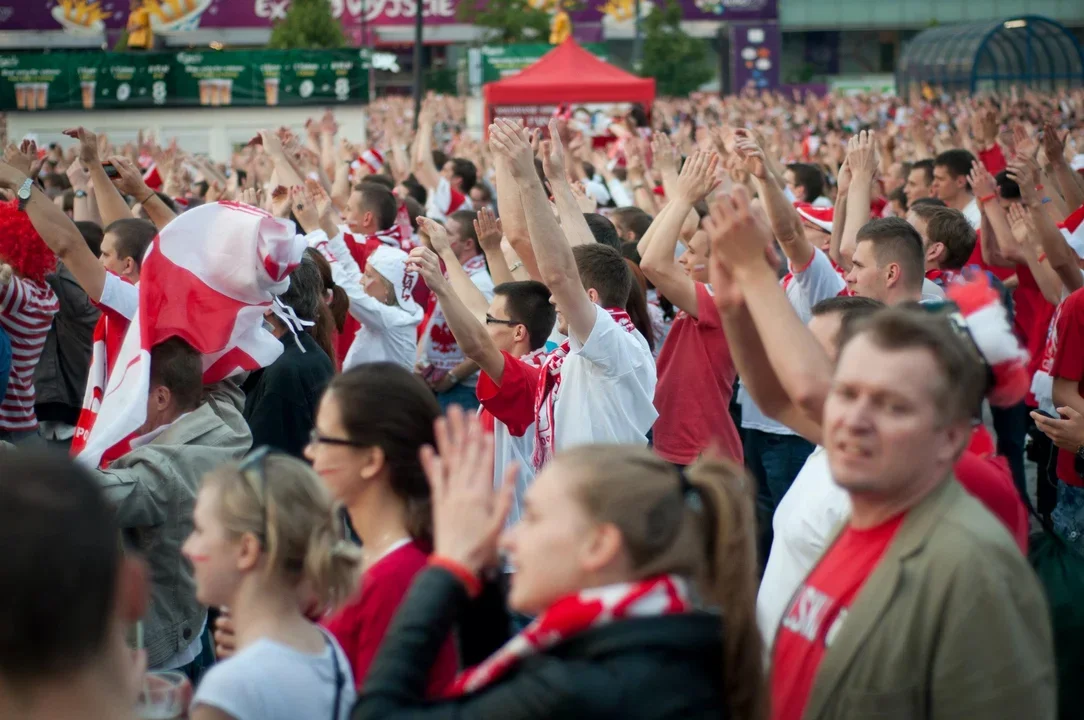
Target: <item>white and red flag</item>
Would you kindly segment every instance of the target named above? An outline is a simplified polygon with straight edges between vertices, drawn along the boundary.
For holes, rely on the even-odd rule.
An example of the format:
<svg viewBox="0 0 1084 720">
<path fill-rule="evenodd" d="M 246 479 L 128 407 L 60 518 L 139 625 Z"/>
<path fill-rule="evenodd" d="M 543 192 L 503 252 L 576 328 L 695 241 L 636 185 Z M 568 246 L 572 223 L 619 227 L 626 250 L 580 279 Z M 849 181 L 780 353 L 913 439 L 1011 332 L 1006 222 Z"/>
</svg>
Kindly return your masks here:
<svg viewBox="0 0 1084 720">
<path fill-rule="evenodd" d="M 222 202 L 204 205 L 180 215 L 160 232 L 149 248 L 141 266 L 138 307 L 115 359 L 109 358 L 110 372 L 99 401 L 89 386 L 91 425 L 78 461 L 93 467 L 116 455 L 115 446 L 125 446 L 145 422 L 150 383 L 150 351 L 155 345 L 178 336 L 203 354 L 204 384 L 217 382 L 238 373 L 268 366 L 282 353 L 282 343 L 263 327 L 264 311 L 270 307 L 274 296 L 288 289 L 290 272 L 300 263 L 306 244 L 291 222 L 275 218 L 260 209 L 239 203 Z M 93 364 L 105 362 L 104 354 L 95 352 Z M 91 377 L 100 376 L 92 366 Z"/>
</svg>

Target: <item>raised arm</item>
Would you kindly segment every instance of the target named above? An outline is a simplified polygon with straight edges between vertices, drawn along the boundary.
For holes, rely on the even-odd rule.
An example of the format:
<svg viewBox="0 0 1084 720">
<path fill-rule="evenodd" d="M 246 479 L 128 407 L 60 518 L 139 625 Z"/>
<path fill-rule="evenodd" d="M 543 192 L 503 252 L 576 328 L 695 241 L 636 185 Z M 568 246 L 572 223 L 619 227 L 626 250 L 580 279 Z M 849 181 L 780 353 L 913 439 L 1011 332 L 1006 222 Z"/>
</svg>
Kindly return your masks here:
<svg viewBox="0 0 1084 720">
<path fill-rule="evenodd" d="M 451 247 L 446 230 L 440 223 L 425 217 L 418 217 L 418 231 L 423 243 L 431 248 L 444 264 L 448 275 L 448 281 L 451 289 L 477 320 L 484 321 L 489 305 L 484 295 L 477 287 L 463 268 Z M 428 278 L 423 276 L 428 286 Z"/>
<path fill-rule="evenodd" d="M 672 199 L 677 191 L 677 185 L 679 176 L 678 161 L 675 150 L 669 136 L 663 132 L 655 132 L 652 137 L 652 156 L 654 168 L 659 171 L 665 196 L 668 201 Z"/>
<path fill-rule="evenodd" d="M 35 229 L 46 244 L 66 266 L 92 300 L 100 300 L 105 281 L 106 272 L 86 243 L 74 222 L 35 185 L 31 189 L 31 197 L 25 209 L 28 216 Z M 28 177 L 22 169 L 0 161 L 0 187 L 16 192 Z"/>
<path fill-rule="evenodd" d="M 713 250 L 722 254 L 740 288 L 772 368 L 793 403 L 818 424 L 822 418 L 824 402 L 831 384 L 832 368 L 824 349 L 802 322 L 790 304 L 773 268 L 768 263 L 765 249 L 770 243 L 770 232 L 750 210 L 748 193 L 740 185 L 733 194 L 720 196 L 712 209 L 709 231 L 719 238 L 713 245 Z"/>
<path fill-rule="evenodd" d="M 772 179 L 765 151 L 749 134 L 740 130 L 735 146 L 736 151 L 743 159 L 745 168 L 755 180 L 759 196 L 764 205 L 773 233 L 780 244 L 781 248 L 794 268 L 806 268 L 812 260 L 815 249 L 805 236 L 799 215 L 778 184 Z"/>
<path fill-rule="evenodd" d="M 176 214 L 159 198 L 157 194 L 146 185 L 139 170 L 126 158 L 119 156 L 111 156 L 108 161 L 115 167 L 118 173 L 114 183 L 118 190 L 134 198 L 142 204 L 149 218 L 158 229 L 162 230 L 170 222 L 176 218 Z"/>
<path fill-rule="evenodd" d="M 855 249 L 858 231 L 870 220 L 871 185 L 875 175 L 877 164 L 875 138 L 870 131 L 863 131 L 849 140 L 847 160 L 850 168 L 851 177 L 847 200 L 846 224 L 842 233 L 840 244 L 840 257 L 845 261 L 844 268 L 849 268 L 851 258 Z"/>
<path fill-rule="evenodd" d="M 484 254 L 491 277 L 495 286 L 514 281 L 514 277 L 502 249 L 503 230 L 502 221 L 494 216 L 492 212 L 486 207 L 481 207 L 474 222 L 475 231 Z"/>
<path fill-rule="evenodd" d="M 523 207 L 520 188 L 513 177 L 508 159 L 497 153 L 494 159 L 496 174 L 495 179 L 497 202 L 505 235 L 520 259 L 531 278 L 540 278 L 535 259 Z"/>
<path fill-rule="evenodd" d="M 499 119 L 490 127 L 491 143 L 495 151 L 509 159 L 514 180 L 519 185 L 529 232 L 542 282 L 548 286 L 567 322 L 571 333 L 582 343 L 589 338 L 595 323 L 597 311 L 582 283 L 572 249 L 551 210 L 542 184 L 535 171 L 533 155 L 525 130 L 508 120 Z"/>
<path fill-rule="evenodd" d="M 272 186 L 281 185 L 288 187 L 300 186 L 304 183 L 304 179 L 287 157 L 281 140 L 275 132 L 262 129 L 259 133 L 264 151 L 270 160 L 274 169 L 272 175 Z"/>
<path fill-rule="evenodd" d="M 696 281 L 675 261 L 675 252 L 682 223 L 690 210 L 712 190 L 719 155 L 696 151 L 685 162 L 670 202 L 653 221 L 647 232 L 651 234 L 650 242 L 641 258 L 640 268 L 661 293 L 676 306 L 694 318 L 698 317 L 698 304 L 696 294 Z"/>
<path fill-rule="evenodd" d="M 416 178 L 429 192 L 433 192 L 438 186 L 440 181 L 440 169 L 434 165 L 432 146 L 434 126 L 434 110 L 431 102 L 427 100 L 423 103 L 414 144 L 413 169 Z"/>
<path fill-rule="evenodd" d="M 549 125 L 551 139 L 542 143 L 542 153 L 543 167 L 557 208 L 560 224 L 570 245 L 594 244 L 595 239 L 569 183 L 565 163 L 565 153 L 556 120 L 552 118 Z"/>
<path fill-rule="evenodd" d="M 64 134 L 79 141 L 79 159 L 89 172 L 90 181 L 93 185 L 103 228 L 116 220 L 133 217 L 131 210 L 121 194 L 112 183 L 103 166 L 99 155 L 98 138 L 94 133 L 82 127 L 65 131 Z"/>
<path fill-rule="evenodd" d="M 974 162 L 969 177 L 969 181 L 979 202 L 982 219 L 979 236 L 981 254 L 984 264 L 996 266 L 1013 266 L 1025 260 L 1017 252 L 1018 246 L 1014 239 L 1008 216 L 997 200 L 997 187 L 994 179 L 982 163 Z"/>
<path fill-rule="evenodd" d="M 1022 200 L 1032 212 L 1037 232 L 1048 260 L 1069 292 L 1079 289 L 1084 282 L 1081 277 L 1079 259 L 1075 250 L 1070 246 L 1048 214 L 1044 211 L 1039 193 L 1036 189 L 1033 173 L 1026 163 L 1011 160 L 1008 165 L 1008 176 L 1019 184 Z"/>
<path fill-rule="evenodd" d="M 436 295 L 447 323 L 464 355 L 478 365 L 495 383 L 500 384 L 504 366 L 504 358 L 485 328 L 485 311 L 480 319 L 463 300 L 457 291 L 441 272 L 439 259 L 433 251 L 425 247 L 418 247 L 411 250 L 408 268 L 418 272 L 432 292 Z"/>
<path fill-rule="evenodd" d="M 1072 170 L 1065 158 L 1064 151 L 1064 143 L 1069 131 L 1059 135 L 1058 131 L 1048 122 L 1043 128 L 1042 142 L 1046 156 L 1066 206 L 1070 212 L 1084 204 L 1084 183 L 1079 174 Z"/>
<path fill-rule="evenodd" d="M 1058 275 L 1051 266 L 1048 259 L 1035 250 L 1037 235 L 1033 217 L 1029 208 L 1021 204 L 1014 204 L 1009 207 L 1008 216 L 1012 226 L 1011 235 L 1017 245 L 1017 253 L 1030 270 L 1045 299 L 1053 305 L 1059 304 L 1065 287 Z"/>
</svg>

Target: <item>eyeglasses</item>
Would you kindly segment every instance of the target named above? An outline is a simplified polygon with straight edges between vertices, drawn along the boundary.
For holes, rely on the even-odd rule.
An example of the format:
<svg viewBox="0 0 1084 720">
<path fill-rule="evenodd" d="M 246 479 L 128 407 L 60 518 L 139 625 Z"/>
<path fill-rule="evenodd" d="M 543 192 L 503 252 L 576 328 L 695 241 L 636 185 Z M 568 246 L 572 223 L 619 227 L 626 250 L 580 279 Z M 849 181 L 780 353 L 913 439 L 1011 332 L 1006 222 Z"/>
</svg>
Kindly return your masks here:
<svg viewBox="0 0 1084 720">
<path fill-rule="evenodd" d="M 368 445 L 348 439 L 334 438 L 321 435 L 318 430 L 314 427 L 310 433 L 309 438 L 309 444 L 322 444 L 355 447 L 368 447 Z"/>
<path fill-rule="evenodd" d="M 262 513 L 261 545 L 266 545 L 268 515 L 267 510 L 267 488 L 266 459 L 271 453 L 271 448 L 267 446 L 261 446 L 248 454 L 239 466 L 238 470 L 254 492 L 261 507 Z"/>
<path fill-rule="evenodd" d="M 487 313 L 485 317 L 485 321 L 487 325 L 497 324 L 511 327 L 512 326 L 522 324 L 518 322 L 510 319 L 506 320 L 493 317 Z"/>
</svg>

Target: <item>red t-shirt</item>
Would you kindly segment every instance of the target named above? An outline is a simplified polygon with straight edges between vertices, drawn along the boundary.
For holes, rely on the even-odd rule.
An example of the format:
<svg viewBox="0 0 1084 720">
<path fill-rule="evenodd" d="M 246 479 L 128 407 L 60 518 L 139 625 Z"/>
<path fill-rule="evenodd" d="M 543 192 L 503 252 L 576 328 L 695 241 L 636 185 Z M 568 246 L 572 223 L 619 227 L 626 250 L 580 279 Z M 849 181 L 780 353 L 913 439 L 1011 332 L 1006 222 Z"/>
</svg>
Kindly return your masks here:
<svg viewBox="0 0 1084 720">
<path fill-rule="evenodd" d="M 954 473 L 958 482 L 967 492 L 978 500 L 1004 524 L 1023 553 L 1027 553 L 1030 526 L 1028 512 L 1016 488 L 1006 458 L 999 456 L 983 457 L 970 451 L 965 451 L 954 466 Z"/>
<path fill-rule="evenodd" d="M 1014 331 L 1029 352 L 1029 359 L 1027 369 L 1029 376 L 1033 376 L 1040 367 L 1051 321 L 1057 307 L 1046 299 L 1027 265 L 1017 265 L 1018 286 L 1013 293 L 1014 315 Z M 1037 403 L 1029 388 L 1025 401 L 1029 407 L 1037 407 Z"/>
<path fill-rule="evenodd" d="M 362 689 L 365 678 L 391 622 L 417 573 L 426 567 L 428 560 L 426 552 L 416 542 L 412 541 L 387 554 L 371 566 L 362 576 L 360 592 L 352 601 L 322 623 L 336 639 L 351 662 L 357 687 Z M 429 696 L 436 697 L 454 680 L 458 670 L 458 662 L 453 639 L 450 635 L 441 650 L 430 673 L 427 691 Z"/>
<path fill-rule="evenodd" d="M 707 285 L 696 282 L 697 319 L 682 311 L 675 319 L 657 360 L 657 384 L 654 401 L 659 416 L 654 426 L 653 445 L 656 453 L 669 462 L 684 465 L 692 464 L 711 443 L 718 441 L 727 457 L 740 464 L 743 460 L 742 443 L 728 409 L 730 404 L 736 372 L 718 311 Z"/>
<path fill-rule="evenodd" d="M 782 621 L 775 641 L 771 680 L 772 720 L 800 720 L 807 704 L 820 663 L 846 619 L 849 610 L 867 579 L 874 571 L 903 521 L 905 513 L 874 528 L 858 530 L 848 525 L 796 592 Z"/>
<path fill-rule="evenodd" d="M 484 409 L 507 426 L 510 435 L 521 438 L 536 420 L 535 399 L 541 369 L 512 356 L 503 350 L 504 362 L 501 384 L 497 385 L 485 372 L 480 373 L 476 391 L 476 395 Z"/>
<path fill-rule="evenodd" d="M 988 265 L 983 261 L 981 247 L 981 230 L 976 230 L 976 242 L 972 253 L 967 262 L 967 266 L 977 266 L 983 270 L 991 272 L 994 276 L 1003 281 L 1010 277 L 1016 272 L 1016 268 L 1010 267 Z"/>
<path fill-rule="evenodd" d="M 1076 381 L 1078 395 L 1084 396 L 1084 287 L 1075 291 L 1064 300 L 1056 321 L 1056 348 L 1050 375 L 1055 381 L 1060 378 Z M 1084 477 L 1077 473 L 1075 466 L 1075 452 L 1058 449 L 1057 472 L 1059 480 L 1075 487 L 1084 487 Z"/>
</svg>

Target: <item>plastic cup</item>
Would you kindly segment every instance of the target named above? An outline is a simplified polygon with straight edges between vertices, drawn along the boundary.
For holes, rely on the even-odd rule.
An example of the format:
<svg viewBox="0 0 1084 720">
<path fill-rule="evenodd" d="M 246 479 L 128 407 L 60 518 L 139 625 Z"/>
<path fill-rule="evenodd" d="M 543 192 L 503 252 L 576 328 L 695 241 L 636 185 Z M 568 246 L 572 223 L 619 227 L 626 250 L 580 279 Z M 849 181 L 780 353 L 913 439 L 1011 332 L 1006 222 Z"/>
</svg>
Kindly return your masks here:
<svg viewBox="0 0 1084 720">
<path fill-rule="evenodd" d="M 179 672 L 167 671 L 165 672 L 149 672 L 145 674 L 143 688 L 137 706 L 138 717 L 144 720 L 172 720 L 186 715 L 191 697 L 191 685 L 187 677 Z"/>
</svg>

